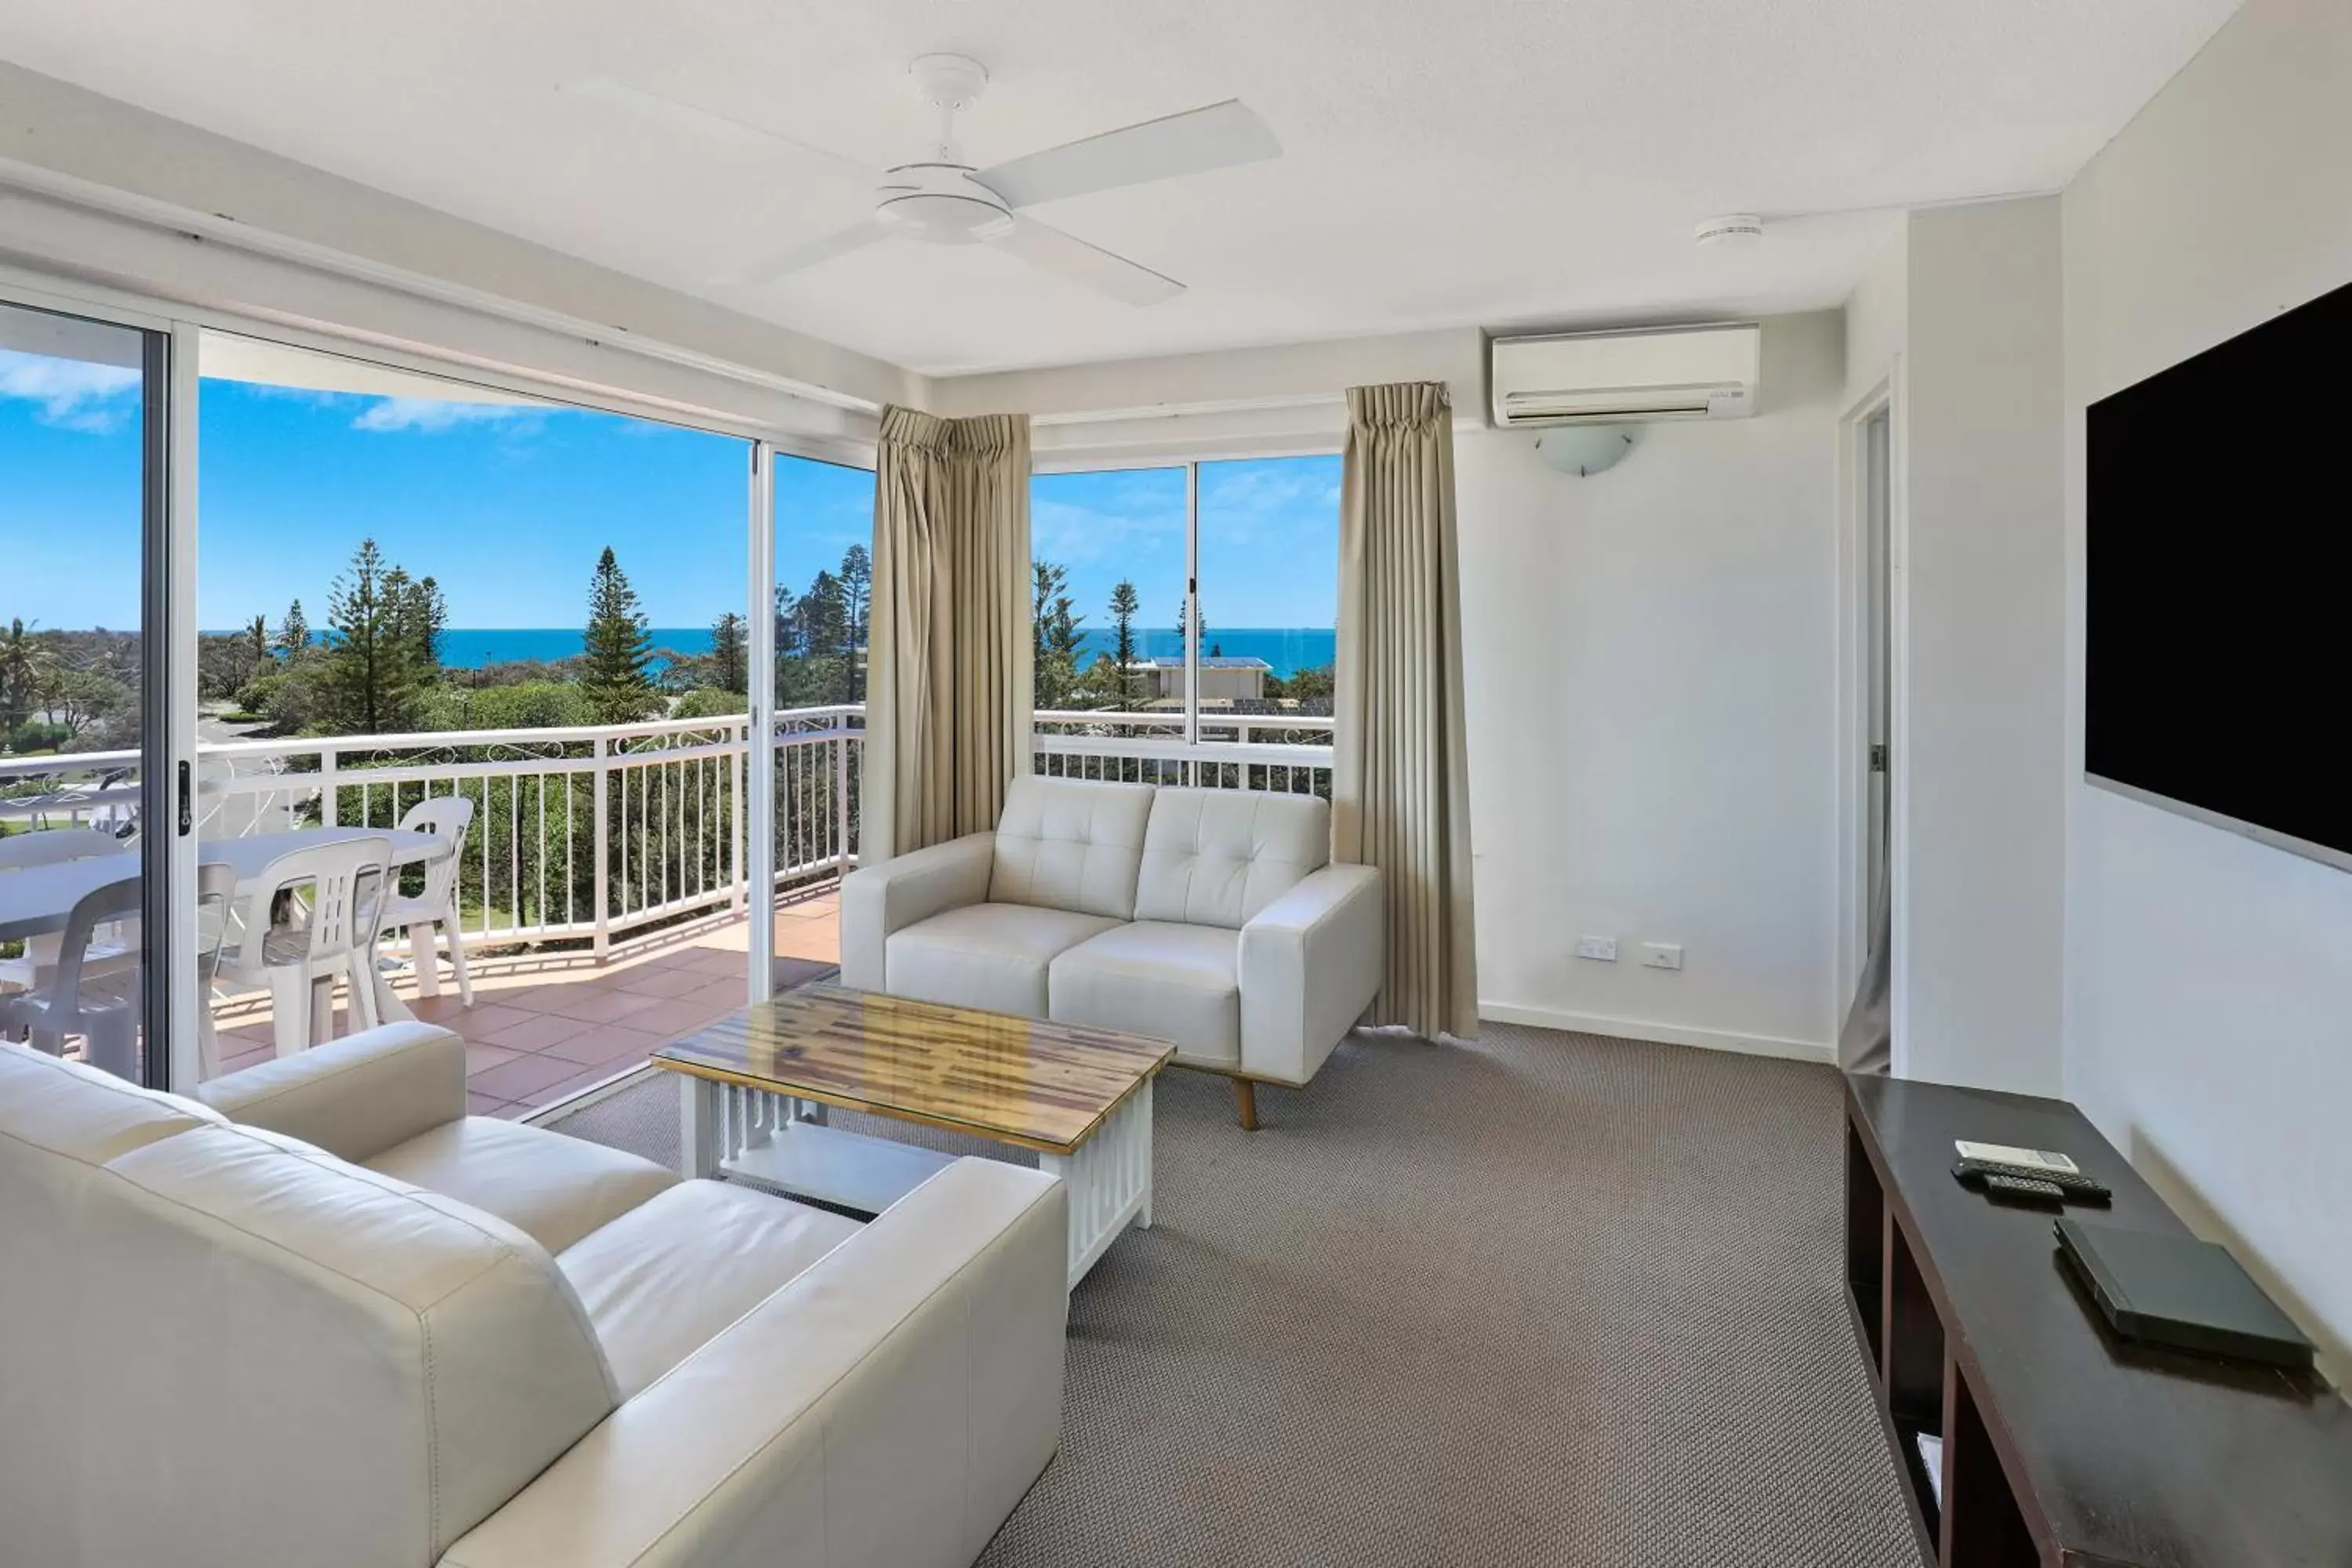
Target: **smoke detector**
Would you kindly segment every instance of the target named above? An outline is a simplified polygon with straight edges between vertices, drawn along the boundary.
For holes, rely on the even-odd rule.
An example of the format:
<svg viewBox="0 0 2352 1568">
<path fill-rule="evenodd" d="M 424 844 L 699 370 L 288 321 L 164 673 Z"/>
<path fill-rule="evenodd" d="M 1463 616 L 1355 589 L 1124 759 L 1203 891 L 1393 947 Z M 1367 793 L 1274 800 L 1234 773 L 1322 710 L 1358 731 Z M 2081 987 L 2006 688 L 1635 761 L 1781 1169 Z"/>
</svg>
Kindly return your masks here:
<svg viewBox="0 0 2352 1568">
<path fill-rule="evenodd" d="M 1694 237 L 1696 243 L 1703 247 L 1718 247 L 1727 249 L 1744 249 L 1760 243 L 1766 234 L 1762 217 L 1749 214 L 1733 214 L 1706 218 L 1696 226 Z"/>
</svg>

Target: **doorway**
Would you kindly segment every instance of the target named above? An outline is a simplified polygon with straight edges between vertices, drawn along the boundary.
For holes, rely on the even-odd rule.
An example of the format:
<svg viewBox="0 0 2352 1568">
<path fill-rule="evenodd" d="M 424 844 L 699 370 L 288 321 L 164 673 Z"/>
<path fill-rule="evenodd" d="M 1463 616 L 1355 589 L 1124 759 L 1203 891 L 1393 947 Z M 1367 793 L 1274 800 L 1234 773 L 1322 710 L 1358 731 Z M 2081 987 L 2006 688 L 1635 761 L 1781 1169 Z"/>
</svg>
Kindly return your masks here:
<svg viewBox="0 0 2352 1568">
<path fill-rule="evenodd" d="M 0 1033 L 140 1083 L 166 1082 L 166 989 L 172 839 L 186 830 L 163 726 L 170 564 L 166 543 L 169 337 L 164 331 L 0 301 Z"/>
<path fill-rule="evenodd" d="M 1859 445 L 1859 520 L 1862 534 L 1863 775 L 1860 782 L 1863 803 L 1864 922 L 1857 935 L 1866 969 L 1887 935 L 1876 912 L 1888 905 L 1886 880 L 1891 874 L 1892 620 L 1891 578 L 1892 436 L 1891 407 L 1882 405 L 1863 422 Z"/>
</svg>

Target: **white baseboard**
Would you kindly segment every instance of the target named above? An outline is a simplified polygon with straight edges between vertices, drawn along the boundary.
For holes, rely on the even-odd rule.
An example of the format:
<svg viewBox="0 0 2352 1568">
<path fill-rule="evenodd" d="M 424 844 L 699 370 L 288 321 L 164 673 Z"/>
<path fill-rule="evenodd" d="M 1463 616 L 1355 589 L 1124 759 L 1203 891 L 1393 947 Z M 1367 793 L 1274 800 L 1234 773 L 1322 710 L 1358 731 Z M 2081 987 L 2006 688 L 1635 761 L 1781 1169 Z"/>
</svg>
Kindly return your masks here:
<svg viewBox="0 0 2352 1568">
<path fill-rule="evenodd" d="M 1832 1065 L 1836 1059 L 1833 1045 L 1774 1037 L 1757 1036 L 1646 1020 L 1585 1014 L 1492 1001 L 1479 1003 L 1480 1016 L 1498 1022 L 1620 1037 Z"/>
</svg>

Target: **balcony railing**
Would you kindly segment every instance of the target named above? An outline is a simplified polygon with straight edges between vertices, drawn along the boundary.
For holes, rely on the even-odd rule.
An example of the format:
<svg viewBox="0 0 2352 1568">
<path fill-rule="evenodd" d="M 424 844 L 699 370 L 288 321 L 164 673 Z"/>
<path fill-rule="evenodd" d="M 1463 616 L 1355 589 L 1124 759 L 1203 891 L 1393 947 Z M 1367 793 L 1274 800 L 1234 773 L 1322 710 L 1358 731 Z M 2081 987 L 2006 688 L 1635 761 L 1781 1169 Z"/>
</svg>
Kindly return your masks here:
<svg viewBox="0 0 2352 1568">
<path fill-rule="evenodd" d="M 747 901 L 745 771 L 752 758 L 749 720 L 739 715 L 612 726 L 238 741 L 198 745 L 197 831 L 209 840 L 312 825 L 390 826 L 425 796 L 464 795 L 477 807 L 460 872 L 466 942 L 478 947 L 585 941 L 600 957 L 634 934 L 714 912 L 742 912 Z M 1202 715 L 1198 742 L 1187 743 L 1181 713 L 1037 712 L 1034 766 L 1048 775 L 1329 795 L 1331 719 L 1301 715 Z M 776 714 L 763 750 L 775 776 L 775 879 L 778 889 L 839 874 L 856 863 L 864 708 L 849 705 L 791 710 Z M 138 752 L 115 752 L 0 761 L 0 821 L 39 826 L 82 825 L 127 830 L 136 824 Z"/>
<path fill-rule="evenodd" d="M 1197 744 L 1184 741 L 1185 715 L 1163 711 L 1039 710 L 1034 715 L 1035 771 L 1053 776 L 1314 794 L 1328 799 L 1331 779 L 1333 719 L 1324 715 L 1202 713 Z"/>
</svg>

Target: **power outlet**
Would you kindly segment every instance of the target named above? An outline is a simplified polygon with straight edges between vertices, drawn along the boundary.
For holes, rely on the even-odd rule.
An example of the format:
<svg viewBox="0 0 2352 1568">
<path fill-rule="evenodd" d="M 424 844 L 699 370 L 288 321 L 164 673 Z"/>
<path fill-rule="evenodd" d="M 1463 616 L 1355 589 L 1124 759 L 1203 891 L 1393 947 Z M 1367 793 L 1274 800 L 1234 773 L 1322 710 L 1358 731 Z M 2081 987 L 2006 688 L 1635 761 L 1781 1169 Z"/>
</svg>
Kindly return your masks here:
<svg viewBox="0 0 2352 1568">
<path fill-rule="evenodd" d="M 1644 967 L 1671 971 L 1680 971 L 1684 966 L 1684 950 L 1679 944 L 1654 943 L 1643 944 L 1642 962 Z"/>
<path fill-rule="evenodd" d="M 1614 963 L 1618 958 L 1617 942 L 1613 938 L 1586 936 L 1579 939 L 1576 949 L 1577 956 L 1585 959 Z"/>
</svg>

